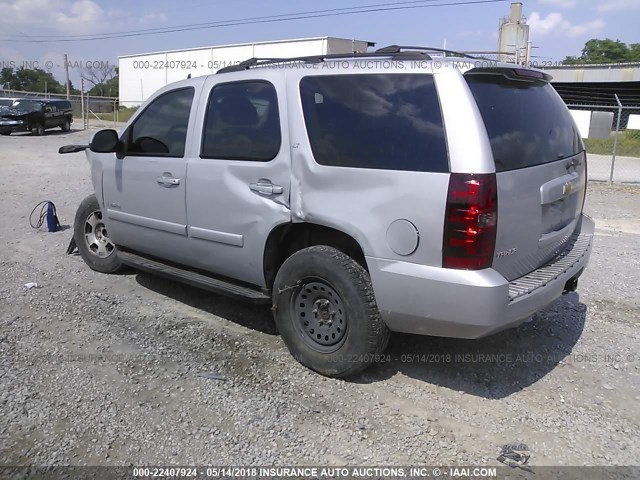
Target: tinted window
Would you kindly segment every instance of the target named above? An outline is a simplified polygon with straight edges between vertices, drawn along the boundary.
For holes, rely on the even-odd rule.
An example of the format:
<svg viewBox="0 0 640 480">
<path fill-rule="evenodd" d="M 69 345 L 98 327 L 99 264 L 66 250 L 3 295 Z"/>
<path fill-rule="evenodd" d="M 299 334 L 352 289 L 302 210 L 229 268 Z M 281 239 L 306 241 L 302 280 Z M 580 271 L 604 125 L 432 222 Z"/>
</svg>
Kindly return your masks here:
<svg viewBox="0 0 640 480">
<path fill-rule="evenodd" d="M 497 172 L 533 166 L 553 161 L 574 155 L 583 149 L 581 139 L 570 113 L 561 99 L 549 83 L 538 81 L 533 82 L 511 80 L 499 75 L 468 75 L 467 81 L 478 106 L 488 132 Z"/>
<path fill-rule="evenodd" d="M 440 107 L 432 75 L 422 74 L 366 74 L 310 77 L 303 78 L 300 85 L 304 115 L 308 134 L 315 159 L 319 164 L 347 167 L 396 170 L 442 172 L 448 172 L 448 157 Z"/>
<path fill-rule="evenodd" d="M 208 158 L 261 161 L 268 161 L 274 158 L 280 150 L 281 138 L 279 117 L 276 91 L 270 83 L 258 81 L 225 84 L 214 87 L 209 100 L 204 129 L 201 153 L 201 158 Z"/>
<path fill-rule="evenodd" d="M 42 104 L 38 101 L 28 100 L 15 100 L 11 107 L 16 109 L 28 111 L 39 111 L 43 110 Z"/>
<path fill-rule="evenodd" d="M 13 102 L 12 100 L 6 99 L 0 99 L 0 106 L 10 106 Z"/>
<path fill-rule="evenodd" d="M 71 105 L 70 102 L 64 101 L 57 101 L 53 103 L 61 110 L 66 110 L 71 109 Z"/>
<path fill-rule="evenodd" d="M 129 130 L 126 151 L 127 155 L 146 155 L 176 157 L 184 157 L 188 124 L 194 91 L 193 87 L 169 92 L 153 100 L 140 115 Z"/>
</svg>

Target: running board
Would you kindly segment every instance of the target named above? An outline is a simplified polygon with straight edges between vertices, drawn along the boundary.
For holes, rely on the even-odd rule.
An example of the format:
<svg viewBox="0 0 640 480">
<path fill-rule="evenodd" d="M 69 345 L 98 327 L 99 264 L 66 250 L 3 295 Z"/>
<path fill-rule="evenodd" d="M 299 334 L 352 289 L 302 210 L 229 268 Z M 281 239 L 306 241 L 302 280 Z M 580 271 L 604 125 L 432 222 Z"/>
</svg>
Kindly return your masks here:
<svg viewBox="0 0 640 480">
<path fill-rule="evenodd" d="M 216 293 L 245 300 L 254 303 L 267 304 L 271 302 L 271 298 L 259 290 L 234 284 L 229 282 L 198 273 L 169 265 L 130 252 L 118 251 L 118 258 L 125 264 L 134 268 L 145 271 L 177 281 Z"/>
</svg>

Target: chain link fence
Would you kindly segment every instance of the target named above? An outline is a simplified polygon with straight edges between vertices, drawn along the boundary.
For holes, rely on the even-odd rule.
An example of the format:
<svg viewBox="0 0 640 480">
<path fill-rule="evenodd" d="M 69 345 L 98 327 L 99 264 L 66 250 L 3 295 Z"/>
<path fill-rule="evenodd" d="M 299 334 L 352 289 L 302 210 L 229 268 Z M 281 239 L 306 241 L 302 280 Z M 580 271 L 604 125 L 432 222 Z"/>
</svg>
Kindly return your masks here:
<svg viewBox="0 0 640 480">
<path fill-rule="evenodd" d="M 120 119 L 120 114 L 119 101 L 117 97 L 90 96 L 91 95 L 70 95 L 68 99 L 72 105 L 74 121 L 72 127 L 74 129 L 82 129 L 104 127 L 115 127 L 119 125 Z M 5 98 L 30 98 L 63 100 L 67 100 L 66 94 L 57 94 L 38 92 L 23 91 L 4 89 L 0 89 L 0 99 Z"/>
<path fill-rule="evenodd" d="M 602 138 L 584 138 L 586 149 L 589 156 L 589 176 L 592 180 L 612 182 L 640 183 L 640 106 L 620 104 L 607 106 L 598 104 L 566 103 L 570 110 L 574 112 L 586 112 L 605 112 L 610 115 L 599 116 L 607 122 L 609 136 Z M 592 122 L 594 113 L 590 113 Z"/>
</svg>

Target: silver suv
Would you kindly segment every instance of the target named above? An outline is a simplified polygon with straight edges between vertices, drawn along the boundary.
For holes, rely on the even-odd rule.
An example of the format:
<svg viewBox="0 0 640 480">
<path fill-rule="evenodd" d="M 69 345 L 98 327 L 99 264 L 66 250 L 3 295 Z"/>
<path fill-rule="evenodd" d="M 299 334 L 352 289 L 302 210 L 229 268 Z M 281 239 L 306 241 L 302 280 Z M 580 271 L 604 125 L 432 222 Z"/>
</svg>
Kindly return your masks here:
<svg viewBox="0 0 640 480">
<path fill-rule="evenodd" d="M 95 194 L 83 200 L 76 215 L 74 236 L 83 259 L 94 270 L 110 273 L 129 265 L 212 291 L 272 305 L 278 330 L 293 356 L 304 365 L 326 376 L 348 376 L 370 365 L 386 348 L 390 331 L 464 338 L 482 337 L 519 324 L 567 291 L 573 291 L 590 255 L 594 223 L 582 213 L 586 187 L 585 148 L 570 114 L 542 71 L 460 57 L 434 56 L 430 48 L 388 47 L 377 52 L 280 60 L 250 60 L 212 75 L 178 81 L 159 90 L 138 111 L 119 135 L 113 129 L 96 132 L 87 151 Z M 87 146 L 66 146 L 60 153 L 83 150 Z"/>
</svg>

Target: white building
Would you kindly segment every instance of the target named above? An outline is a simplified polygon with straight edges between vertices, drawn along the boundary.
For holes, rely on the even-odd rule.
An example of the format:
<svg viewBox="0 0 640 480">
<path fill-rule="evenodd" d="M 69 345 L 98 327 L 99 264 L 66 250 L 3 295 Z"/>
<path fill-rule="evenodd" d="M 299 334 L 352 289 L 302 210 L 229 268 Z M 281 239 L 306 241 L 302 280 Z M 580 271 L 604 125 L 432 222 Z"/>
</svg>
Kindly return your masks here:
<svg viewBox="0 0 640 480">
<path fill-rule="evenodd" d="M 369 46 L 375 46 L 373 42 L 327 37 L 310 38 L 205 47 L 123 56 L 119 57 L 119 88 L 120 106 L 136 106 L 142 103 L 158 89 L 172 82 L 184 79 L 189 75 L 193 77 L 212 74 L 221 68 L 252 58 L 283 58 L 342 53 L 365 52 Z"/>
</svg>

